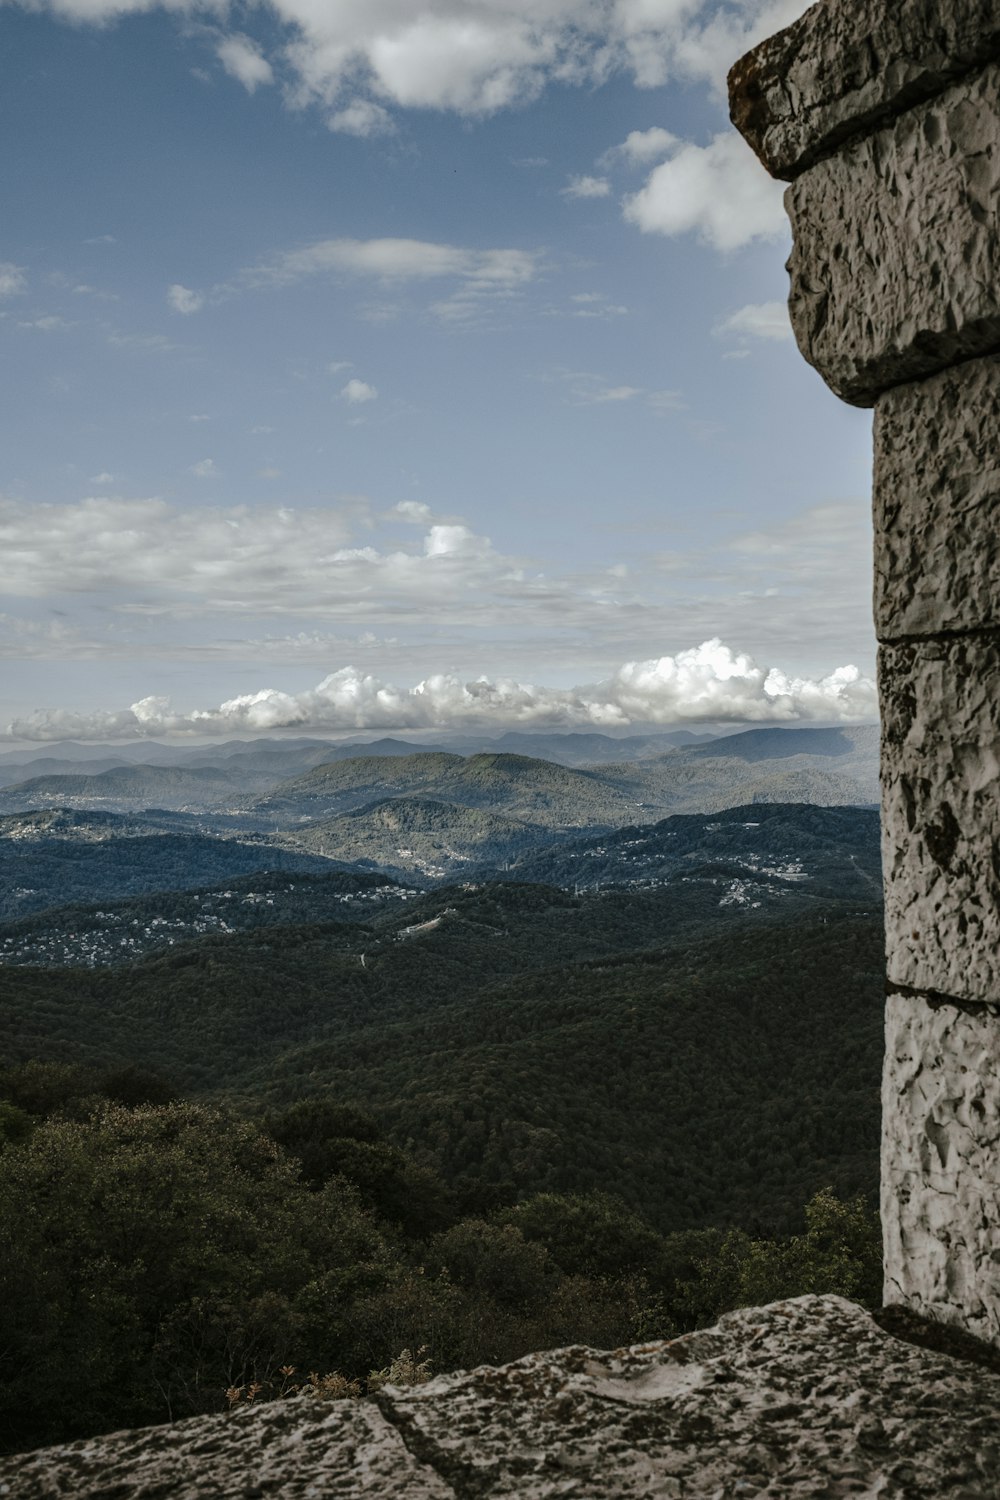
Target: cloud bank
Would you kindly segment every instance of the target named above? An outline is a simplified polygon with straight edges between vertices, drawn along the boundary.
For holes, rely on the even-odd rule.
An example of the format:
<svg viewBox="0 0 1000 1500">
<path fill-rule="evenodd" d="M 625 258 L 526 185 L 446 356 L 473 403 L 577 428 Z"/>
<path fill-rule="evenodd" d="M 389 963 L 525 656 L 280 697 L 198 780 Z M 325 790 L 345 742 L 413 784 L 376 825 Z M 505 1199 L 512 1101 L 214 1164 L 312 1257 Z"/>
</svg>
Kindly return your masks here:
<svg viewBox="0 0 1000 1500">
<path fill-rule="evenodd" d="M 223 70 L 250 91 L 280 79 L 291 107 L 315 106 L 327 112 L 332 128 L 367 134 L 387 127 L 386 107 L 449 110 L 468 117 L 484 116 L 534 100 L 549 83 L 591 85 L 617 73 L 630 76 L 638 87 L 660 87 L 672 76 L 721 84 L 727 66 L 752 44 L 804 12 L 805 0 L 532 0 L 476 0 L 475 5 L 448 0 L 423 0 L 419 7 L 406 0 L 270 0 L 259 7 L 270 24 L 264 42 L 241 31 L 220 32 L 219 25 L 233 9 L 223 0 L 12 0 L 77 24 L 105 24 L 157 9 L 205 23 Z"/>
<path fill-rule="evenodd" d="M 820 680 L 793 677 L 735 651 L 716 638 L 673 656 L 625 663 L 611 676 L 598 684 L 562 689 L 527 684 L 510 678 L 463 680 L 452 674 L 431 675 L 410 688 L 396 686 L 349 666 L 328 675 L 314 689 L 294 695 L 271 687 L 230 699 L 213 708 L 178 712 L 165 697 L 146 697 L 121 710 L 84 714 L 61 710 L 39 712 L 8 724 L 6 738 L 26 741 L 136 739 L 165 734 L 210 736 L 292 729 L 313 731 L 522 728 L 622 728 L 633 724 L 711 722 L 787 723 L 805 720 L 863 721 L 877 716 L 876 686 L 853 666 L 842 666 Z"/>
</svg>

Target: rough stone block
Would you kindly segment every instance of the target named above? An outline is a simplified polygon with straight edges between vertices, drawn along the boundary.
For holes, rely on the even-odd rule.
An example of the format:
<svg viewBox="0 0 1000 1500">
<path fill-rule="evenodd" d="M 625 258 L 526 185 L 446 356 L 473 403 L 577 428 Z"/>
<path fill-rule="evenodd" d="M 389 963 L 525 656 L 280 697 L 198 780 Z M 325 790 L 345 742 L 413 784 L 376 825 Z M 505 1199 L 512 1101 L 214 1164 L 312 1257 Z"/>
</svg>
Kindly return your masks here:
<svg viewBox="0 0 1000 1500">
<path fill-rule="evenodd" d="M 0 1496 L 8 1500 L 234 1500 L 358 1500 L 397 1497 L 418 1500 L 719 1500 L 747 1496 L 816 1500 L 818 1496 L 945 1497 L 962 1500 L 998 1495 L 1000 1375 L 885 1334 L 864 1310 L 836 1296 L 807 1296 L 725 1315 L 715 1327 L 675 1340 L 606 1353 L 579 1347 L 528 1356 L 509 1365 L 441 1376 L 422 1388 L 384 1388 L 377 1398 L 382 1417 L 370 1402 L 325 1404 L 299 1399 L 243 1413 L 112 1435 L 27 1454 L 0 1457 Z"/>
<path fill-rule="evenodd" d="M 789 312 L 802 353 L 839 396 L 865 407 L 890 387 L 929 376 L 956 362 L 996 352 L 1000 342 L 1000 65 L 992 65 L 877 132 L 811 167 L 787 191 L 785 200 L 794 231 Z"/>
<path fill-rule="evenodd" d="M 888 391 L 877 402 L 874 427 L 875 620 L 881 640 L 959 630 L 1000 627 L 1000 356 L 965 363 L 927 380 Z"/>
<path fill-rule="evenodd" d="M 244 1408 L 226 1416 L 211 1416 L 84 1439 L 58 1447 L 0 1459 L 0 1497 L 4 1500 L 217 1500 L 334 1500 L 455 1500 L 451 1487 L 410 1453 L 394 1426 L 371 1403 L 346 1400 L 330 1402 L 303 1397 Z"/>
<path fill-rule="evenodd" d="M 961 75 L 1000 57 L 1000 14 L 981 0 L 897 0 L 887 5 L 861 5 L 855 0 L 828 0 L 811 8 L 793 25 L 769 38 L 739 61 L 730 72 L 730 102 L 733 121 L 774 176 L 791 180 L 810 164 L 852 136 L 866 134 L 918 102 L 936 95 Z"/>
<path fill-rule="evenodd" d="M 1000 1252 L 997 1241 L 1000 1207 L 1000 1025 L 995 1008 L 971 1015 L 951 1005 L 932 1006 L 924 998 L 893 995 L 888 1000 L 883 1091 L 882 1214 L 885 1243 L 885 1301 L 904 1304 L 924 1316 L 962 1327 L 980 1337 L 1000 1345 Z"/>
<path fill-rule="evenodd" d="M 994 1001 L 1000 993 L 1000 635 L 993 634 L 914 642 L 881 648 L 879 666 L 882 711 L 883 863 L 889 979 L 896 984 L 973 1001 Z"/>
</svg>

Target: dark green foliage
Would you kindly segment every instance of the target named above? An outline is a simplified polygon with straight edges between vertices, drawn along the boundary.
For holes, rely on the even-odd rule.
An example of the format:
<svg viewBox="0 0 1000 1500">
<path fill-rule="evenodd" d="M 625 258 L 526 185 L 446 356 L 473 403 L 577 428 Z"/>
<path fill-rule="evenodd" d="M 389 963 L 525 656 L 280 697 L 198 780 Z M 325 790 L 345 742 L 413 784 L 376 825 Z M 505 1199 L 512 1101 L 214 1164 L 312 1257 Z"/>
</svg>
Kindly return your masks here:
<svg viewBox="0 0 1000 1500">
<path fill-rule="evenodd" d="M 732 920 L 725 940 L 679 941 L 644 953 L 607 951 L 651 931 L 669 915 L 663 892 L 598 894 L 584 901 L 550 888 L 499 885 L 445 895 L 454 912 L 426 934 L 398 942 L 393 929 L 443 910 L 440 897 L 425 897 L 379 927 L 274 928 L 246 936 L 209 940 L 124 971 L 6 970 L 0 1041 L 8 1056 L 78 1059 L 106 1069 L 150 1060 L 186 1093 L 214 1091 L 280 1108 L 317 1092 L 375 1115 L 392 1146 L 406 1147 L 476 1211 L 540 1193 L 614 1192 L 663 1233 L 713 1224 L 790 1230 L 802 1203 L 827 1182 L 842 1194 L 873 1191 L 877 1169 L 883 966 L 881 920 L 840 915 L 779 923 Z"/>
<path fill-rule="evenodd" d="M 217 1406 L 220 1390 L 249 1378 L 265 1379 L 303 1343 L 301 1302 L 325 1298 L 332 1327 L 349 1292 L 384 1284 L 393 1266 L 385 1242 L 349 1187 L 341 1182 L 315 1194 L 299 1183 L 295 1167 L 272 1141 L 238 1118 L 188 1105 L 130 1110 L 108 1105 L 88 1121 L 48 1120 L 25 1143 L 0 1154 L 0 1420 L 15 1439 L 33 1441 Z"/>
<path fill-rule="evenodd" d="M 673 1334 L 740 1302 L 826 1289 L 863 1297 L 877 1297 L 877 1246 L 868 1210 L 821 1193 L 806 1210 L 807 1231 L 785 1242 L 766 1242 L 739 1232 L 704 1231 L 662 1237 L 612 1198 L 542 1195 L 494 1218 L 466 1217 L 426 1237 L 427 1227 L 388 1222 L 363 1207 L 369 1168 L 362 1155 L 379 1143 L 337 1138 L 357 1148 L 361 1181 L 351 1181 L 352 1164 L 320 1188 L 302 1181 L 295 1161 L 251 1123 L 230 1113 L 187 1104 L 132 1109 L 102 1105 L 80 1120 L 52 1117 L 0 1150 L 0 1439 L 5 1447 L 29 1446 L 115 1427 L 222 1408 L 227 1387 L 278 1381 L 282 1366 L 339 1371 L 354 1379 L 387 1365 L 401 1349 L 425 1347 L 436 1369 L 514 1358 L 531 1350 L 577 1341 L 605 1347 Z M 347 1112 L 326 1125 L 370 1131 Z M 402 1172 L 413 1165 L 396 1152 Z"/>
<path fill-rule="evenodd" d="M 574 1342 L 613 1346 L 706 1324 L 727 1307 L 816 1289 L 878 1300 L 878 1241 L 868 1202 L 876 1185 L 883 970 L 874 817 L 856 810 L 773 808 L 682 820 L 576 845 L 577 862 L 618 883 L 584 891 L 496 879 L 383 900 L 378 876 L 285 877 L 282 903 L 255 914 L 252 930 L 205 937 L 119 969 L 0 967 L 0 1415 L 10 1447 L 222 1406 L 227 1385 L 271 1379 L 284 1363 L 359 1378 L 422 1345 L 438 1370 Z M 761 908 L 719 905 L 753 855 L 759 865 L 786 861 L 795 842 L 811 878 L 798 882 L 756 869 Z M 218 892 L 144 898 L 150 916 Z M 512 768 L 483 756 L 473 769 L 488 790 Z M 261 892 L 257 875 L 226 886 L 234 903 Z M 178 1092 L 216 1103 L 173 1103 Z"/>
<path fill-rule="evenodd" d="M 317 1189 L 336 1177 L 348 1178 L 357 1188 L 362 1202 L 385 1220 L 417 1238 L 434 1232 L 453 1216 L 440 1179 L 381 1138 L 381 1131 L 374 1119 L 358 1108 L 321 1097 L 305 1099 L 268 1121 L 268 1133 L 299 1162 L 304 1180 Z"/>
<path fill-rule="evenodd" d="M 330 864 L 309 853 L 191 833 L 162 833 L 141 837 L 111 837 L 90 841 L 53 837 L 27 841 L 0 839 L 3 880 L 0 884 L 0 920 L 9 921 L 73 902 L 98 902 L 145 892 L 194 889 L 259 871 L 328 872 Z"/>
<path fill-rule="evenodd" d="M 650 1272 L 661 1258 L 664 1241 L 639 1215 L 629 1210 L 622 1200 L 605 1193 L 563 1195 L 552 1193 L 536 1194 L 503 1213 L 500 1221 L 515 1227 L 528 1241 L 542 1243 L 558 1266 L 567 1273 L 609 1278 L 625 1275 Z"/>
<path fill-rule="evenodd" d="M 690 1280 L 678 1286 L 678 1303 L 691 1327 L 732 1308 L 763 1305 L 773 1301 L 807 1293 L 833 1293 L 875 1307 L 882 1301 L 882 1237 L 879 1216 L 861 1195 L 845 1204 L 828 1189 L 818 1192 L 805 1209 L 806 1232 L 781 1241 L 755 1239 L 740 1230 L 732 1230 L 696 1262 Z"/>
</svg>

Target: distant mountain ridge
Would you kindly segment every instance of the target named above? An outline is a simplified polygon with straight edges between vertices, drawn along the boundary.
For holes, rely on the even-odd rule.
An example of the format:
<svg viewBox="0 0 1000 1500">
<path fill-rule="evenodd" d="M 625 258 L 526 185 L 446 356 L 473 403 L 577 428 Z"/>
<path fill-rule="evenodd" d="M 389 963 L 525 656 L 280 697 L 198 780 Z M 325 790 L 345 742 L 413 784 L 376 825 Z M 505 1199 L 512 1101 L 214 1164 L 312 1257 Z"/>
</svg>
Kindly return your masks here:
<svg viewBox="0 0 1000 1500">
<path fill-rule="evenodd" d="M 145 761 L 89 772 L 31 777 L 0 787 L 0 815 L 63 807 L 137 816 L 155 808 L 159 817 L 197 816 L 206 830 L 260 837 L 271 834 L 284 844 L 317 820 L 323 822 L 406 797 L 480 810 L 548 831 L 619 827 L 657 820 L 672 813 L 714 812 L 749 802 L 810 802 L 820 805 L 875 805 L 878 799 L 878 729 L 874 726 L 825 729 L 765 727 L 656 751 L 655 737 L 618 742 L 599 735 L 509 736 L 551 752 L 550 758 L 495 751 L 468 754 L 392 739 L 332 748 L 320 741 L 276 748 L 273 741 L 217 747 L 218 755 L 190 757 L 187 764 L 159 765 Z M 379 845 L 390 832 L 382 814 L 366 829 L 360 816 L 331 836 L 341 858 L 384 861 L 393 868 L 409 868 L 395 857 L 400 843 Z M 581 761 L 606 744 L 637 748 L 642 758 L 567 766 L 564 741 L 579 739 Z M 353 830 L 357 835 L 356 850 L 343 842 Z M 501 836 L 494 857 L 503 858 Z M 507 830 L 519 848 L 516 830 Z"/>
</svg>

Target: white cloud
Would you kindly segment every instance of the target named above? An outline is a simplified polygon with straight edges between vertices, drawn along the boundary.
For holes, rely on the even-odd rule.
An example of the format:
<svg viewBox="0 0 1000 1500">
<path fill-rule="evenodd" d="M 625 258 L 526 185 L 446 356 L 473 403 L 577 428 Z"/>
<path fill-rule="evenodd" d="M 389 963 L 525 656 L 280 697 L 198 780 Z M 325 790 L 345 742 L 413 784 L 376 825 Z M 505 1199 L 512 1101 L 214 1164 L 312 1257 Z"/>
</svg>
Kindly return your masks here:
<svg viewBox="0 0 1000 1500">
<path fill-rule="evenodd" d="M 658 87 L 672 76 L 709 82 L 720 90 L 727 66 L 749 46 L 793 19 L 805 9 L 805 0 L 734 0 L 722 7 L 714 0 L 478 0 L 473 4 L 452 0 L 357 0 L 270 0 L 259 8 L 283 30 L 268 46 L 293 75 L 287 98 L 293 108 L 313 102 L 328 112 L 349 114 L 357 103 L 452 110 L 467 116 L 482 116 L 535 99 L 548 82 L 591 86 L 617 73 L 629 74 L 640 87 Z M 227 8 L 220 0 L 32 0 L 32 6 L 78 23 L 102 24 L 158 8 L 216 23 Z M 224 65 L 249 88 L 271 81 L 271 66 L 256 40 L 239 33 L 218 44 Z"/>
<path fill-rule="evenodd" d="M 749 304 L 739 309 L 718 323 L 714 331 L 721 336 L 729 334 L 744 337 L 753 337 L 771 341 L 790 341 L 793 336 L 786 303 L 775 301 L 761 304 Z"/>
<path fill-rule="evenodd" d="M 600 376 L 584 372 L 563 372 L 561 378 L 569 382 L 571 400 L 578 405 L 622 405 L 628 403 L 638 403 L 659 411 L 684 409 L 685 405 L 681 391 L 674 390 L 653 390 L 628 384 L 612 385 Z"/>
<path fill-rule="evenodd" d="M 107 471 L 103 471 L 90 478 L 88 482 L 92 484 L 102 486 L 111 484 L 115 482 L 115 475 Z"/>
<path fill-rule="evenodd" d="M 356 378 L 352 378 L 342 388 L 339 394 L 341 398 L 351 405 L 363 404 L 377 399 L 378 393 L 376 388 L 368 383 Z"/>
<path fill-rule="evenodd" d="M 27 289 L 27 279 L 24 269 L 11 262 L 0 262 L 0 297 L 9 297 L 24 293 Z"/>
<path fill-rule="evenodd" d="M 678 144 L 672 156 L 654 169 L 643 188 L 625 200 L 624 217 L 645 232 L 674 236 L 693 232 L 705 243 L 720 251 L 733 251 L 756 239 L 778 239 L 788 229 L 783 207 L 783 185 L 772 180 L 733 131 L 716 135 L 705 148 L 686 141 Z"/>
<path fill-rule="evenodd" d="M 18 326 L 25 329 L 32 329 L 43 332 L 53 332 L 75 326 L 60 316 L 51 314 L 37 317 L 33 319 L 19 321 Z"/>
<path fill-rule="evenodd" d="M 326 122 L 332 131 L 364 138 L 388 135 L 396 130 L 391 116 L 385 108 L 371 100 L 359 98 L 353 100 L 343 108 L 334 112 Z"/>
<path fill-rule="evenodd" d="M 572 177 L 566 187 L 561 190 L 563 196 L 573 199 L 586 199 L 603 198 L 609 196 L 611 191 L 610 183 L 606 178 L 584 175 Z"/>
<path fill-rule="evenodd" d="M 226 72 L 242 84 L 249 93 L 253 93 L 258 86 L 271 84 L 274 80 L 272 67 L 253 40 L 242 33 L 234 33 L 221 39 L 216 46 L 216 53 Z"/>
<path fill-rule="evenodd" d="M 175 311 L 183 315 L 190 315 L 200 310 L 204 304 L 204 296 L 180 284 L 173 284 L 168 287 L 167 296 L 168 302 Z"/>
<path fill-rule="evenodd" d="M 605 153 L 601 160 L 609 165 L 621 158 L 630 165 L 646 165 L 651 161 L 664 159 L 679 143 L 678 138 L 670 132 L 660 127 L 653 127 L 645 131 L 632 131 L 624 142 Z"/>
<path fill-rule="evenodd" d="M 473 285 L 488 287 L 516 286 L 531 280 L 538 271 L 538 255 L 521 249 L 474 250 L 447 244 L 400 238 L 364 240 L 341 238 L 317 242 L 279 255 L 273 261 L 246 270 L 241 277 L 249 285 L 288 284 L 316 275 L 345 274 L 376 278 L 389 282 L 421 281 L 442 278 L 460 278 Z"/>
<path fill-rule="evenodd" d="M 214 460 L 209 457 L 194 463 L 188 471 L 198 478 L 206 478 L 215 477 L 219 472 Z"/>
<path fill-rule="evenodd" d="M 423 525 L 429 524 L 432 519 L 432 513 L 429 506 L 421 502 L 409 501 L 402 501 L 393 507 L 389 513 L 389 518 L 401 520 L 410 524 Z"/>
<path fill-rule="evenodd" d="M 434 674 L 406 689 L 350 666 L 332 673 L 306 693 L 291 693 L 269 687 L 234 697 L 213 708 L 178 712 L 166 698 L 150 696 L 117 711 L 82 714 L 59 710 L 41 712 L 9 724 L 7 735 L 22 740 L 139 738 L 173 732 L 224 735 L 291 727 L 317 730 L 374 729 L 552 727 L 620 728 L 635 723 L 749 722 L 786 723 L 812 719 L 850 721 L 873 719 L 878 712 L 875 685 L 853 666 L 840 667 L 822 679 L 794 677 L 733 650 L 716 638 L 674 656 L 627 662 L 601 683 L 567 689 L 547 688 L 509 678 L 464 680 L 451 674 Z"/>
</svg>

